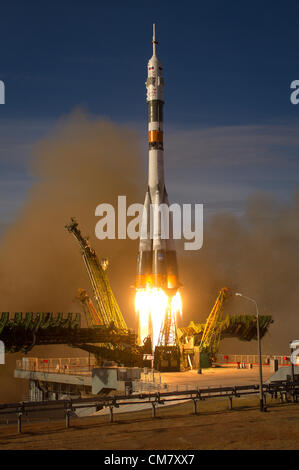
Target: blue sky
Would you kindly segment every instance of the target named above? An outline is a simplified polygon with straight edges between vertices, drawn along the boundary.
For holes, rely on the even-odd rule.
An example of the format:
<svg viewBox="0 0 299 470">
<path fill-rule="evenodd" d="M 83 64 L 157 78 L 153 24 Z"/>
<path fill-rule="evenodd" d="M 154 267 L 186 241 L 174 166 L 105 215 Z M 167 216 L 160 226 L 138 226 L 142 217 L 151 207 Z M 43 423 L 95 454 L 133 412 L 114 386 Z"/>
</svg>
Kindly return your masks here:
<svg viewBox="0 0 299 470">
<path fill-rule="evenodd" d="M 3 1 L 0 5 L 0 78 L 6 84 L 6 104 L 0 106 L 0 227 L 13 220 L 33 182 L 28 170 L 31 147 L 39 138 L 50 132 L 57 119 L 80 106 L 97 116 L 103 116 L 119 123 L 129 123 L 146 135 L 145 75 L 147 61 L 151 54 L 152 23 L 157 22 L 158 51 L 165 73 L 165 143 L 168 191 L 171 200 L 204 202 L 211 213 L 224 210 L 242 213 L 246 199 L 257 191 L 273 193 L 280 199 L 287 199 L 298 184 L 299 152 L 299 106 L 290 104 L 290 83 L 299 77 L 298 35 L 299 25 L 296 1 L 188 1 L 184 2 L 172 1 L 147 2 L 143 1 L 27 1 Z M 146 141 L 142 157 L 146 158 Z"/>
</svg>

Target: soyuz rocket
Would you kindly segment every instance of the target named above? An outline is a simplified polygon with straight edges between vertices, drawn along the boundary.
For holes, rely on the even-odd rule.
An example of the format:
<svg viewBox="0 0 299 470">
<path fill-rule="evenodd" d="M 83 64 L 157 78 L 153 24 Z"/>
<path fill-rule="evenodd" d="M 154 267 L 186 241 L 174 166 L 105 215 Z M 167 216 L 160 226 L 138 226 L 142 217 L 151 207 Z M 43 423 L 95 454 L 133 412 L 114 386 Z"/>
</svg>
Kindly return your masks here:
<svg viewBox="0 0 299 470">
<path fill-rule="evenodd" d="M 163 124 L 164 88 L 164 80 L 162 72 L 162 65 L 157 56 L 156 51 L 157 44 L 154 23 L 153 28 L 153 54 L 151 58 L 148 62 L 147 71 L 147 79 L 146 83 L 148 112 L 148 132 L 149 154 L 148 177 L 148 185 L 145 197 L 143 216 L 143 223 L 146 222 L 146 233 L 141 231 L 137 264 L 136 289 L 143 289 L 148 287 L 164 289 L 167 293 L 174 295 L 178 289 L 180 285 L 178 278 L 177 257 L 173 237 L 172 212 L 169 216 L 169 236 L 164 239 L 161 236 L 161 219 L 154 218 L 153 223 L 154 227 L 151 227 L 151 213 L 150 206 L 155 207 L 155 205 L 165 204 L 169 207 L 168 197 L 165 185 L 164 170 Z"/>
</svg>

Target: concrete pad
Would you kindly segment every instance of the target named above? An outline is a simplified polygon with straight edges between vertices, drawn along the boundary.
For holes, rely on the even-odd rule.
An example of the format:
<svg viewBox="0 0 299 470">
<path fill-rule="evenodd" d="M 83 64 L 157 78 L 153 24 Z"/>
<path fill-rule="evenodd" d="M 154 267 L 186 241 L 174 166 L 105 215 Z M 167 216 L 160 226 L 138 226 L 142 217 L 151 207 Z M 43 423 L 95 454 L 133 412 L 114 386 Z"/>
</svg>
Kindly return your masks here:
<svg viewBox="0 0 299 470">
<path fill-rule="evenodd" d="M 188 387 L 188 389 L 226 386 L 244 385 L 259 384 L 259 369 L 256 365 L 253 369 L 238 369 L 235 367 L 226 367 L 206 369 L 202 369 L 202 374 L 198 374 L 196 370 L 188 371 L 184 372 L 164 373 L 161 374 L 161 382 L 167 384 L 168 390 L 172 391 L 178 388 L 178 390 L 184 390 L 184 388 Z M 270 366 L 263 366 L 263 380 L 268 379 L 271 375 Z"/>
<path fill-rule="evenodd" d="M 292 375 L 291 366 L 282 366 L 284 367 L 280 367 L 274 374 L 270 376 L 266 382 L 267 384 L 272 382 L 273 381 L 287 380 L 287 375 Z M 299 365 L 295 365 L 297 366 L 294 366 L 294 375 L 299 374 Z"/>
</svg>

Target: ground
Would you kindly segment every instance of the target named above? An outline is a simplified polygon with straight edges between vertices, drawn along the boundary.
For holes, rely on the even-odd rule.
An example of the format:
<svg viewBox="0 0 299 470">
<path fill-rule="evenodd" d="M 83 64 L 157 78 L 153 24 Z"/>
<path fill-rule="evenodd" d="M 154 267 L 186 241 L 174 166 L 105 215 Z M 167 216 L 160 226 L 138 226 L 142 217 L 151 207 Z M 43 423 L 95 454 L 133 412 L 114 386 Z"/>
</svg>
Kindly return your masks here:
<svg viewBox="0 0 299 470">
<path fill-rule="evenodd" d="M 175 449 L 179 450 L 190 449 L 299 449 L 299 404 L 286 403 L 282 404 L 277 400 L 267 401 L 268 410 L 264 413 L 259 412 L 257 396 L 233 399 L 233 411 L 228 411 L 228 399 L 211 399 L 199 403 L 198 407 L 199 415 L 193 415 L 193 405 L 190 401 L 170 406 L 160 406 L 157 410 L 157 418 L 151 419 L 151 409 L 140 410 L 141 405 L 126 405 L 115 410 L 115 423 L 110 423 L 107 409 L 100 411 L 96 416 L 71 419 L 71 429 L 65 429 L 65 421 L 61 419 L 41 422 L 31 415 L 24 418 L 22 435 L 17 434 L 17 423 L 0 425 L 0 449 L 71 449 L 136 450 L 140 449 L 161 450 Z M 161 387 L 165 382 L 170 390 L 180 390 L 200 388 L 258 383 L 258 368 L 248 369 L 239 369 L 231 367 L 205 370 L 200 375 L 195 371 L 161 374 Z M 269 367 L 265 367 L 263 372 L 264 381 L 271 375 Z M 155 384 L 160 383 L 160 374 L 155 374 Z M 10 415 L 10 421 L 16 417 Z M 123 409 L 124 413 L 116 413 Z M 151 383 L 152 377 L 148 377 Z"/>
<path fill-rule="evenodd" d="M 267 412 L 261 413 L 258 408 L 257 397 L 234 399 L 234 410 L 228 411 L 228 399 L 208 400 L 200 403 L 199 408 L 200 414 L 196 416 L 192 414 L 193 408 L 191 401 L 179 405 L 160 408 L 157 413 L 158 417 L 152 420 L 150 410 L 127 414 L 119 414 L 115 416 L 116 422 L 110 424 L 108 416 L 100 416 L 76 419 L 71 420 L 71 428 L 65 429 L 65 420 L 46 422 L 23 423 L 23 434 L 18 435 L 16 425 L 0 425 L 0 449 L 85 449 L 124 450 L 147 449 L 153 450 L 168 449 L 193 449 L 299 449 L 299 404 L 288 403 L 283 405 L 277 401 L 269 402 Z"/>
<path fill-rule="evenodd" d="M 179 386 L 179 390 L 183 390 L 186 385 L 190 388 L 197 387 L 201 388 L 212 387 L 242 385 L 259 384 L 259 369 L 256 365 L 251 369 L 249 369 L 247 364 L 247 368 L 238 370 L 236 366 L 225 366 L 217 368 L 203 369 L 202 374 L 198 374 L 196 370 L 183 372 L 161 373 L 161 381 L 167 383 L 171 390 L 174 390 L 177 384 Z M 269 366 L 263 366 L 263 381 L 266 381 L 273 373 L 271 371 Z"/>
</svg>

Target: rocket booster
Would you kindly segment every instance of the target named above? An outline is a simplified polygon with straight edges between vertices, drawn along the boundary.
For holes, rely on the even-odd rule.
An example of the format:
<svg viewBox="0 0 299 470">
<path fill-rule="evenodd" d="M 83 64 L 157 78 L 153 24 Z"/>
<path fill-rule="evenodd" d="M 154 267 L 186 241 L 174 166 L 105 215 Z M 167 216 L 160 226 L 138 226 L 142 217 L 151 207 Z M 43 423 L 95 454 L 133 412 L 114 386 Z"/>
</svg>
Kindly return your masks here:
<svg viewBox="0 0 299 470">
<path fill-rule="evenodd" d="M 146 233 L 141 230 L 137 267 L 136 288 L 156 287 L 171 291 L 175 293 L 180 286 L 178 278 L 177 260 L 173 236 L 172 212 L 169 215 L 169 234 L 167 238 L 161 237 L 161 217 L 151 217 L 151 213 L 150 206 L 154 207 L 163 204 L 169 206 L 168 197 L 165 185 L 164 172 L 163 124 L 164 88 L 164 80 L 162 72 L 162 65 L 156 54 L 156 46 L 155 23 L 153 26 L 153 54 L 148 63 L 146 87 L 147 91 L 148 119 L 148 132 L 149 154 L 148 177 L 148 186 L 145 197 L 142 227 L 145 223 Z M 150 229 L 151 225 L 151 220 L 153 225 L 152 230 Z"/>
</svg>

